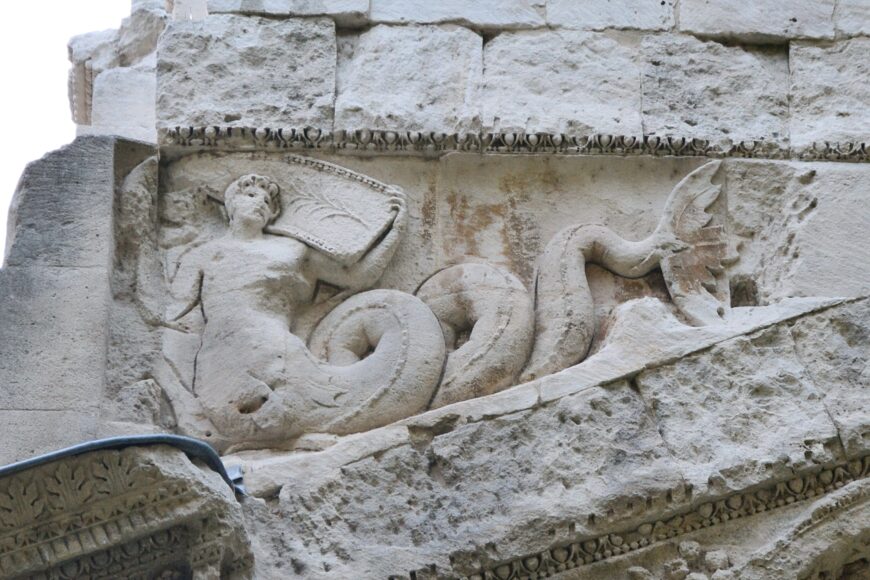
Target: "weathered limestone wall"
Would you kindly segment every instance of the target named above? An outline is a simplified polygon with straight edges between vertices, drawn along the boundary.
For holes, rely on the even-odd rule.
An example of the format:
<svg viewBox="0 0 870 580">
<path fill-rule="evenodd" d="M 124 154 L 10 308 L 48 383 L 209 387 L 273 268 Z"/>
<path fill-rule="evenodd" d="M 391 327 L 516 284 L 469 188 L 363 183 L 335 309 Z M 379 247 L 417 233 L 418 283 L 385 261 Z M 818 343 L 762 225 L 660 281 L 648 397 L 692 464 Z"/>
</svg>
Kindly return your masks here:
<svg viewBox="0 0 870 580">
<path fill-rule="evenodd" d="M 7 463 L 97 437 L 100 430 L 109 337 L 109 315 L 113 298 L 111 284 L 114 268 L 115 237 L 114 226 L 115 191 L 119 179 L 150 154 L 151 148 L 108 137 L 84 138 L 29 165 L 21 179 L 10 210 L 6 262 L 0 273 L 0 413 L 3 426 L 0 442 L 0 463 Z"/>
<path fill-rule="evenodd" d="M 423 132 L 417 139 L 436 139 L 436 147 L 458 148 L 451 136 L 512 133 L 520 149 L 541 147 L 552 133 L 564 137 L 595 135 L 672 138 L 691 141 L 694 148 L 764 155 L 863 158 L 869 129 L 867 96 L 860 79 L 866 76 L 870 9 L 863 0 L 815 2 L 756 2 L 748 6 L 719 1 L 595 3 L 554 0 L 495 2 L 397 2 L 393 0 L 354 0 L 319 2 L 288 0 L 198 0 L 194 2 L 138 2 L 120 30 L 79 36 L 70 44 L 72 112 L 83 133 L 113 133 L 154 142 L 155 40 L 168 24 L 171 30 L 160 47 L 159 128 L 168 145 L 180 140 L 173 128 L 316 128 L 326 142 L 355 146 L 354 131 Z M 538 134 L 537 143 L 525 143 L 526 134 Z"/>
<path fill-rule="evenodd" d="M 551 133 L 564 137 L 595 134 L 699 140 L 693 147 L 769 155 L 824 157 L 830 154 L 862 157 L 870 125 L 864 84 L 870 10 L 860 2 L 818 2 L 796 3 L 761 2 L 740 8 L 726 2 L 599 3 L 550 1 L 497 3 L 360 1 L 327 3 L 211 0 L 209 19 L 173 23 L 159 50 L 158 76 L 160 99 L 158 125 L 167 145 L 179 140 L 174 128 L 237 127 L 284 130 L 284 139 L 292 141 L 289 130 L 312 126 L 340 146 L 354 145 L 355 130 L 422 132 L 417 138 L 450 149 L 452 136 L 510 134 L 521 150 L 547 146 Z M 270 34 L 305 36 L 291 58 L 281 58 L 286 45 L 269 42 Z M 246 35 L 262 35 L 261 50 L 237 51 Z M 245 34 L 237 40 L 227 40 L 228 29 Z M 211 89 L 197 79 L 221 80 Z M 525 135 L 538 135 L 537 142 L 525 143 Z M 380 146 L 371 138 L 362 145 Z"/>
</svg>

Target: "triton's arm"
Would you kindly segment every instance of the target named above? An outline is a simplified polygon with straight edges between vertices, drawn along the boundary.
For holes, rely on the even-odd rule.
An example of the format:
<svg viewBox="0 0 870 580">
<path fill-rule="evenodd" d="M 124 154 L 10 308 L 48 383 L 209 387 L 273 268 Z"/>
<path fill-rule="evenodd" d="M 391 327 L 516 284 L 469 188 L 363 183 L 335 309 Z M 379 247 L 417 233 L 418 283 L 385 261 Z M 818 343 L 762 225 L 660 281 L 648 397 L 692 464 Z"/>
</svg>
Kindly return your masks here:
<svg viewBox="0 0 870 580">
<path fill-rule="evenodd" d="M 197 259 L 199 253 L 195 250 L 178 262 L 174 273 L 169 276 L 170 294 L 172 299 L 167 310 L 169 314 L 166 319 L 172 323 L 182 318 L 200 303 L 203 272 Z"/>
</svg>

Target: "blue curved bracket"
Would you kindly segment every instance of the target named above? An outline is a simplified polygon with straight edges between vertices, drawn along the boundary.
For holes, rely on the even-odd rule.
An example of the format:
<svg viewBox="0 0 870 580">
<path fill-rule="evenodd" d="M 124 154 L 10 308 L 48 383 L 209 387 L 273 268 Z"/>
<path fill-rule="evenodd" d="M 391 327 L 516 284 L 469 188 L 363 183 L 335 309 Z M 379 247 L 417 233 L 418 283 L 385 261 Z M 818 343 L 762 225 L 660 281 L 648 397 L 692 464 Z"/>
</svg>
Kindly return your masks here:
<svg viewBox="0 0 870 580">
<path fill-rule="evenodd" d="M 132 446 L 168 445 L 185 453 L 189 458 L 202 460 L 208 467 L 220 475 L 236 494 L 246 495 L 240 468 L 234 467 L 229 473 L 216 451 L 207 443 L 190 437 L 165 434 L 156 435 L 134 435 L 108 438 L 91 441 L 34 457 L 26 460 L 0 467 L 0 478 L 18 473 L 59 460 L 96 451 L 121 449 Z"/>
</svg>

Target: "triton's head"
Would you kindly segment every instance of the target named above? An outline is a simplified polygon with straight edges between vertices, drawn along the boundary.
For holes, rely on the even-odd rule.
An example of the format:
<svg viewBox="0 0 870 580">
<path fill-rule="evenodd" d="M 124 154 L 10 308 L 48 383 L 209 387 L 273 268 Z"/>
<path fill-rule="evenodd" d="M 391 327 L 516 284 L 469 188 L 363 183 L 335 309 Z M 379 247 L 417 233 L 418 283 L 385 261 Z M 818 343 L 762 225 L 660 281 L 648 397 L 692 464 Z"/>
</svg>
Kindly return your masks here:
<svg viewBox="0 0 870 580">
<path fill-rule="evenodd" d="M 269 178 L 254 174 L 249 174 L 240 177 L 231 184 L 227 189 L 224 196 L 224 203 L 230 220 L 259 221 L 263 228 L 276 217 L 280 212 L 279 186 Z"/>
</svg>

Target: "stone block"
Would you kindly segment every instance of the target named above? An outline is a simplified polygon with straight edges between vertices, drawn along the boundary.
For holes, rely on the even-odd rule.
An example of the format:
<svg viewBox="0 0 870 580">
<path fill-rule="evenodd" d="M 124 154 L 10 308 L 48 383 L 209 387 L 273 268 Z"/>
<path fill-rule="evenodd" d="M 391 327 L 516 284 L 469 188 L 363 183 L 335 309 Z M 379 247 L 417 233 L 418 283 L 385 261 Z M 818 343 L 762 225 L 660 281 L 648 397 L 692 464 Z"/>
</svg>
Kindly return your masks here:
<svg viewBox="0 0 870 580">
<path fill-rule="evenodd" d="M 113 135 L 152 143 L 156 142 L 156 115 L 155 111 L 156 89 L 156 75 L 152 68 L 113 68 L 102 72 L 94 81 L 93 100 L 90 125 L 81 125 L 77 128 L 79 135 Z"/>
<path fill-rule="evenodd" d="M 79 412 L 59 410 L 55 411 L 25 410 L 0 410 L 0 422 L 3 426 L 3 435 L 0 439 L 0 465 L 4 465 L 94 439 L 97 435 L 99 423 L 98 413 Z"/>
<path fill-rule="evenodd" d="M 767 266 L 778 279 L 772 298 L 783 298 L 791 296 L 841 296 L 850 297 L 870 294 L 870 262 L 867 258 L 867 247 L 855 240 L 865 240 L 870 229 L 870 214 L 867 210 L 867 184 L 870 177 L 870 168 L 864 165 L 816 163 L 809 165 L 796 165 L 794 177 L 789 184 L 789 195 L 785 198 L 778 217 L 784 221 L 778 240 L 768 251 L 777 252 L 780 258 L 771 260 Z"/>
<path fill-rule="evenodd" d="M 641 130 L 640 72 L 636 57 L 636 49 L 602 34 L 563 30 L 509 32 L 501 34 L 487 44 L 484 51 L 483 125 L 485 130 L 512 132 L 599 133 L 623 135 L 640 135 Z"/>
<path fill-rule="evenodd" d="M 607 1 L 573 0 L 547 0 L 547 22 L 550 26 L 589 30 L 622 29 L 645 30 L 668 30 L 674 25 L 674 0 L 668 0 L 660 2 L 639 2 L 635 0 L 611 0 Z"/>
<path fill-rule="evenodd" d="M 445 578 L 451 566 L 448 556 L 472 547 L 485 537 L 490 558 L 501 559 L 537 550 L 572 534 L 562 522 L 577 522 L 577 535 L 584 532 L 591 513 L 608 513 L 613 520 L 627 521 L 645 506 L 641 498 L 660 503 L 670 493 L 679 500 L 682 482 L 639 396 L 623 381 L 604 388 L 600 387 L 535 410 L 513 413 L 463 425 L 446 421 L 431 429 L 412 429 L 412 444 L 396 442 L 359 458 L 347 457 L 338 465 L 333 461 L 346 451 L 337 447 L 301 458 L 304 462 L 287 463 L 280 481 L 284 484 L 276 507 L 292 538 L 299 538 L 303 527 L 319 537 L 329 533 L 331 545 L 328 551 L 294 542 L 293 549 L 310 570 L 329 566 L 333 575 L 377 578 L 416 568 L 422 560 L 436 564 Z M 456 576 L 471 576 L 470 562 L 461 557 L 451 568 Z M 352 570 L 335 553 L 358 553 Z M 262 562 L 266 568 L 273 564 L 267 558 Z M 314 499 L 329 497 L 328 503 Z M 378 546 L 373 551 L 362 546 Z M 389 547 L 382 541 L 390 537 Z"/>
<path fill-rule="evenodd" d="M 97 432 L 97 421 L 104 393 L 106 358 L 109 335 L 109 310 L 112 300 L 110 279 L 114 253 L 114 208 L 116 177 L 124 174 L 154 150 L 139 144 L 120 142 L 114 138 L 83 138 L 27 166 L 13 202 L 6 264 L 0 274 L 0 421 L 5 427 L 0 448 L 0 459 L 9 461 L 92 438 Z"/>
<path fill-rule="evenodd" d="M 118 33 L 117 49 L 121 66 L 131 66 L 137 64 L 155 51 L 159 37 L 165 28 L 170 18 L 169 14 L 161 8 L 153 9 L 136 9 L 129 18 L 124 19 Z"/>
<path fill-rule="evenodd" d="M 206 17 L 208 14 L 207 0 L 172 0 L 172 11 L 173 17 L 177 20 L 200 20 Z"/>
<path fill-rule="evenodd" d="M 91 120 L 91 113 L 93 86 L 93 79 L 102 71 L 119 65 L 119 56 L 117 48 L 119 31 L 115 30 L 107 30 L 75 36 L 68 42 L 68 56 L 71 63 L 68 79 L 68 91 L 71 111 L 73 121 L 78 124 L 89 124 Z"/>
<path fill-rule="evenodd" d="M 134 12 L 139 9 L 146 9 L 150 10 L 155 9 L 165 9 L 167 4 L 166 0 L 131 0 L 131 12 Z"/>
<path fill-rule="evenodd" d="M 370 0 L 222 0 L 208 0 L 208 10 L 209 14 L 232 13 L 286 17 L 291 16 L 328 16 L 340 24 L 346 26 L 357 26 L 363 24 L 367 21 Z"/>
<path fill-rule="evenodd" d="M 479 127 L 479 93 L 482 76 L 482 38 L 470 30 L 456 26 L 395 26 L 379 25 L 343 44 L 339 60 L 335 126 L 337 130 L 372 129 L 399 129 L 450 133 L 476 131 Z M 414 47 L 410 50 L 397 50 L 397 47 Z"/>
<path fill-rule="evenodd" d="M 110 138 L 82 138 L 70 145 L 48 154 L 43 158 L 28 165 L 19 182 L 10 210 L 6 255 L 6 266 L 64 266 L 109 268 L 112 258 L 112 202 L 114 194 L 114 162 L 115 140 Z"/>
<path fill-rule="evenodd" d="M 75 410 L 95 409 L 99 407 L 103 389 L 108 327 L 108 310 L 111 299 L 108 274 L 106 268 L 49 268 L 9 266 L 0 271 L 0 343 L 0 409 Z"/>
<path fill-rule="evenodd" d="M 654 416 L 658 429 L 676 460 L 681 461 L 687 481 L 700 493 L 711 492 L 716 493 L 751 486 L 772 477 L 788 477 L 794 469 L 842 459 L 836 429 L 822 402 L 822 395 L 795 349 L 786 325 L 779 325 L 720 343 L 708 351 L 686 357 L 672 364 L 641 373 L 637 379 L 638 389 Z"/>
<path fill-rule="evenodd" d="M 861 457 L 870 450 L 870 417 L 866 408 L 870 390 L 870 350 L 866 347 L 870 341 L 870 300 L 865 299 L 801 319 L 791 329 L 798 351 L 818 389 L 824 393 L 824 402 L 829 414 L 837 427 L 840 438 L 848 454 L 852 457 Z"/>
<path fill-rule="evenodd" d="M 235 15 L 214 15 L 199 21 L 176 21 L 168 27 L 159 44 L 157 70 L 158 102 L 158 127 L 214 125 L 260 127 L 328 127 L 332 126 L 336 57 L 334 21 L 323 18 L 276 20 Z"/>
<path fill-rule="evenodd" d="M 870 38 L 855 38 L 850 40 L 823 45 L 800 42 L 792 43 L 790 49 L 791 91 L 791 131 L 792 145 L 800 151 L 811 146 L 813 142 L 867 142 L 870 132 L 870 61 L 867 57 L 870 52 Z"/>
<path fill-rule="evenodd" d="M 714 144 L 725 146 L 732 142 L 758 140 L 786 144 L 788 137 L 788 58 L 783 50 L 724 46 L 715 42 L 704 42 L 691 37 L 647 36 L 642 43 L 643 126 L 645 134 L 685 136 L 710 140 Z"/>
<path fill-rule="evenodd" d="M 836 0 L 792 0 L 786 3 L 779 0 L 758 0 L 751 2 L 739 0 L 682 0 L 679 6 L 679 26 L 682 31 L 705 37 L 731 39 L 746 42 L 772 42 L 798 38 L 825 39 L 834 38 L 833 16 Z"/>
<path fill-rule="evenodd" d="M 834 24 L 838 34 L 849 36 L 870 36 L 870 3 L 865 0 L 838 0 L 834 14 Z"/>
<path fill-rule="evenodd" d="M 383 23 L 416 23 L 421 24 L 444 23 L 455 23 L 482 29 L 514 29 L 540 27 L 546 25 L 540 10 L 544 2 L 540 0 L 476 0 L 472 2 L 461 0 L 442 0 L 435 2 L 428 0 L 371 0 L 371 21 Z"/>
</svg>

